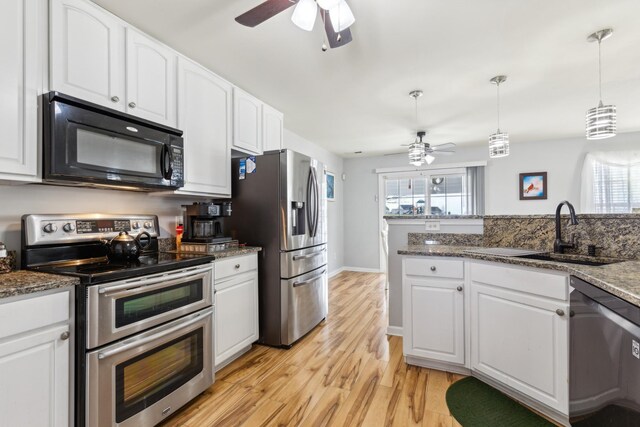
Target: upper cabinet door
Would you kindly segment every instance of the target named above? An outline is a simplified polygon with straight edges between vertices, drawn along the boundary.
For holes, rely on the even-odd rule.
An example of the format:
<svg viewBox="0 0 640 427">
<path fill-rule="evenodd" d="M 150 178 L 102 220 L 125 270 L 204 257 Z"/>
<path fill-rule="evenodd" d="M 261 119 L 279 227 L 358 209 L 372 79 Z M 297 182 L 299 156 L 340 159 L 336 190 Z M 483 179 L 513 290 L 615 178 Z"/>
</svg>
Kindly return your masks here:
<svg viewBox="0 0 640 427">
<path fill-rule="evenodd" d="M 126 30 L 126 112 L 159 123 L 176 127 L 176 67 L 177 55 L 172 50 L 152 39 L 129 27 Z"/>
<path fill-rule="evenodd" d="M 266 151 L 278 150 L 283 149 L 283 114 L 268 105 L 263 104 L 262 114 L 263 126 L 263 150 Z"/>
<path fill-rule="evenodd" d="M 125 111 L 124 72 L 123 27 L 117 18 L 89 2 L 81 0 L 51 0 L 51 26 L 50 30 L 51 56 L 51 73 L 50 77 L 51 89 L 111 108 Z"/>
<path fill-rule="evenodd" d="M 262 145 L 262 102 L 251 95 L 237 88 L 234 88 L 234 126 L 233 147 L 242 151 L 254 154 L 262 154 L 263 150 Z"/>
<path fill-rule="evenodd" d="M 185 160 L 184 158 L 185 184 L 182 191 L 210 194 L 220 196 L 231 196 L 231 168 L 230 150 L 232 135 L 231 111 L 232 107 L 232 85 L 199 65 L 181 57 L 178 62 L 178 128 L 184 131 Z"/>
<path fill-rule="evenodd" d="M 46 28 L 46 10 L 39 0 L 5 0 L 2 5 L 0 16 L 0 55 L 2 61 L 0 68 L 0 92 L 4 101 L 0 104 L 0 126 L 3 131 L 3 136 L 0 140 L 0 179 L 19 180 L 37 180 L 38 168 L 38 114 L 37 99 L 42 87 L 41 58 L 46 57 L 45 43 L 41 41 L 41 28 Z"/>
</svg>

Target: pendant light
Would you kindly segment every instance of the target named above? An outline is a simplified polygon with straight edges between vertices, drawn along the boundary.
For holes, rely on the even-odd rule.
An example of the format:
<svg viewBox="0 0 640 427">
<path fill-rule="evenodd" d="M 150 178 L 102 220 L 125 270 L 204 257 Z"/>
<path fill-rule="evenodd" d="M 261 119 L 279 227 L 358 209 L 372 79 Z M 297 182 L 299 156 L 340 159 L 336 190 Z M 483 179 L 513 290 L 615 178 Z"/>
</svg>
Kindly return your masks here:
<svg viewBox="0 0 640 427">
<path fill-rule="evenodd" d="M 314 0 L 300 0 L 294 9 L 291 19 L 294 24 L 301 29 L 307 31 L 312 31 L 316 20 L 318 8 Z"/>
<path fill-rule="evenodd" d="M 421 166 L 426 160 L 426 149 L 419 131 L 418 135 L 413 143 L 409 145 L 409 161 L 411 165 L 416 166 Z M 415 106 L 416 128 L 418 125 L 418 98 L 423 97 L 423 91 L 419 90 L 414 90 L 409 93 L 410 97 L 414 98 L 415 102 Z M 422 132 L 423 135 L 427 133 Z"/>
<path fill-rule="evenodd" d="M 603 105 L 602 98 L 602 75 L 601 52 L 601 42 L 612 35 L 613 30 L 609 28 L 595 32 L 587 37 L 587 41 L 592 42 L 598 42 L 598 58 L 599 80 L 599 105 L 588 110 L 586 114 L 586 137 L 590 140 L 598 140 L 612 137 L 616 135 L 616 129 L 617 113 L 615 105 Z"/>
<path fill-rule="evenodd" d="M 508 77 L 504 75 L 494 76 L 490 81 L 491 83 L 496 85 L 497 91 L 497 109 L 498 127 L 497 132 L 490 135 L 489 140 L 489 150 L 490 158 L 497 158 L 509 156 L 509 133 L 501 132 L 500 127 L 500 95 L 499 88 L 500 84 L 505 82 Z"/>
</svg>

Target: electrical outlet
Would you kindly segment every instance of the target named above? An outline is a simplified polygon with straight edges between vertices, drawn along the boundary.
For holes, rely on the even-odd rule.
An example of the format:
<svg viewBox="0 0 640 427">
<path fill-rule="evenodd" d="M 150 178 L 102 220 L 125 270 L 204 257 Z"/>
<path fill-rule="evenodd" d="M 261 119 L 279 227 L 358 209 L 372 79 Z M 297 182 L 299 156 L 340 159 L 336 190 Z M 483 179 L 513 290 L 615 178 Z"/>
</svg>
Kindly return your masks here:
<svg viewBox="0 0 640 427">
<path fill-rule="evenodd" d="M 632 340 L 632 354 L 635 358 L 640 359 L 640 344 L 638 341 L 634 340 Z"/>
<path fill-rule="evenodd" d="M 429 221 L 425 221 L 425 230 L 428 231 L 440 231 L 440 221 L 438 220 L 427 220 Z"/>
</svg>

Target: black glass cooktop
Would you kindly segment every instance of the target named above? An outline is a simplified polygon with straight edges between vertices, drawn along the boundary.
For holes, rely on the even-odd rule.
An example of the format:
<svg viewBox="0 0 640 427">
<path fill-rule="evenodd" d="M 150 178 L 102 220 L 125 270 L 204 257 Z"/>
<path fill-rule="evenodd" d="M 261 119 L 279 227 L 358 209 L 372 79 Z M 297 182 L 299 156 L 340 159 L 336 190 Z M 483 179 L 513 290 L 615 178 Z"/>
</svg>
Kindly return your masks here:
<svg viewBox="0 0 640 427">
<path fill-rule="evenodd" d="M 160 252 L 142 255 L 136 262 L 118 262 L 110 261 L 106 257 L 90 263 L 77 264 L 71 262 L 52 265 L 43 265 L 31 268 L 39 271 L 79 277 L 84 284 L 93 284 L 136 277 L 208 263 L 214 260 L 214 256 L 203 255 L 167 253 Z"/>
</svg>

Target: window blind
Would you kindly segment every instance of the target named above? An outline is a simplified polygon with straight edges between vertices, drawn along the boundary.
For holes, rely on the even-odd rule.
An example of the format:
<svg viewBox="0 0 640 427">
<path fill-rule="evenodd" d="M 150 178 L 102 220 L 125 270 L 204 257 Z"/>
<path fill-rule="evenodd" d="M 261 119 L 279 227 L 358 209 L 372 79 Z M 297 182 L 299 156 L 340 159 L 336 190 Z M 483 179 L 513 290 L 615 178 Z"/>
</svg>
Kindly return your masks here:
<svg viewBox="0 0 640 427">
<path fill-rule="evenodd" d="M 585 158 L 582 174 L 581 207 L 583 213 L 629 213 L 640 208 L 640 151 L 625 151 L 623 152 L 589 152 Z"/>
</svg>

